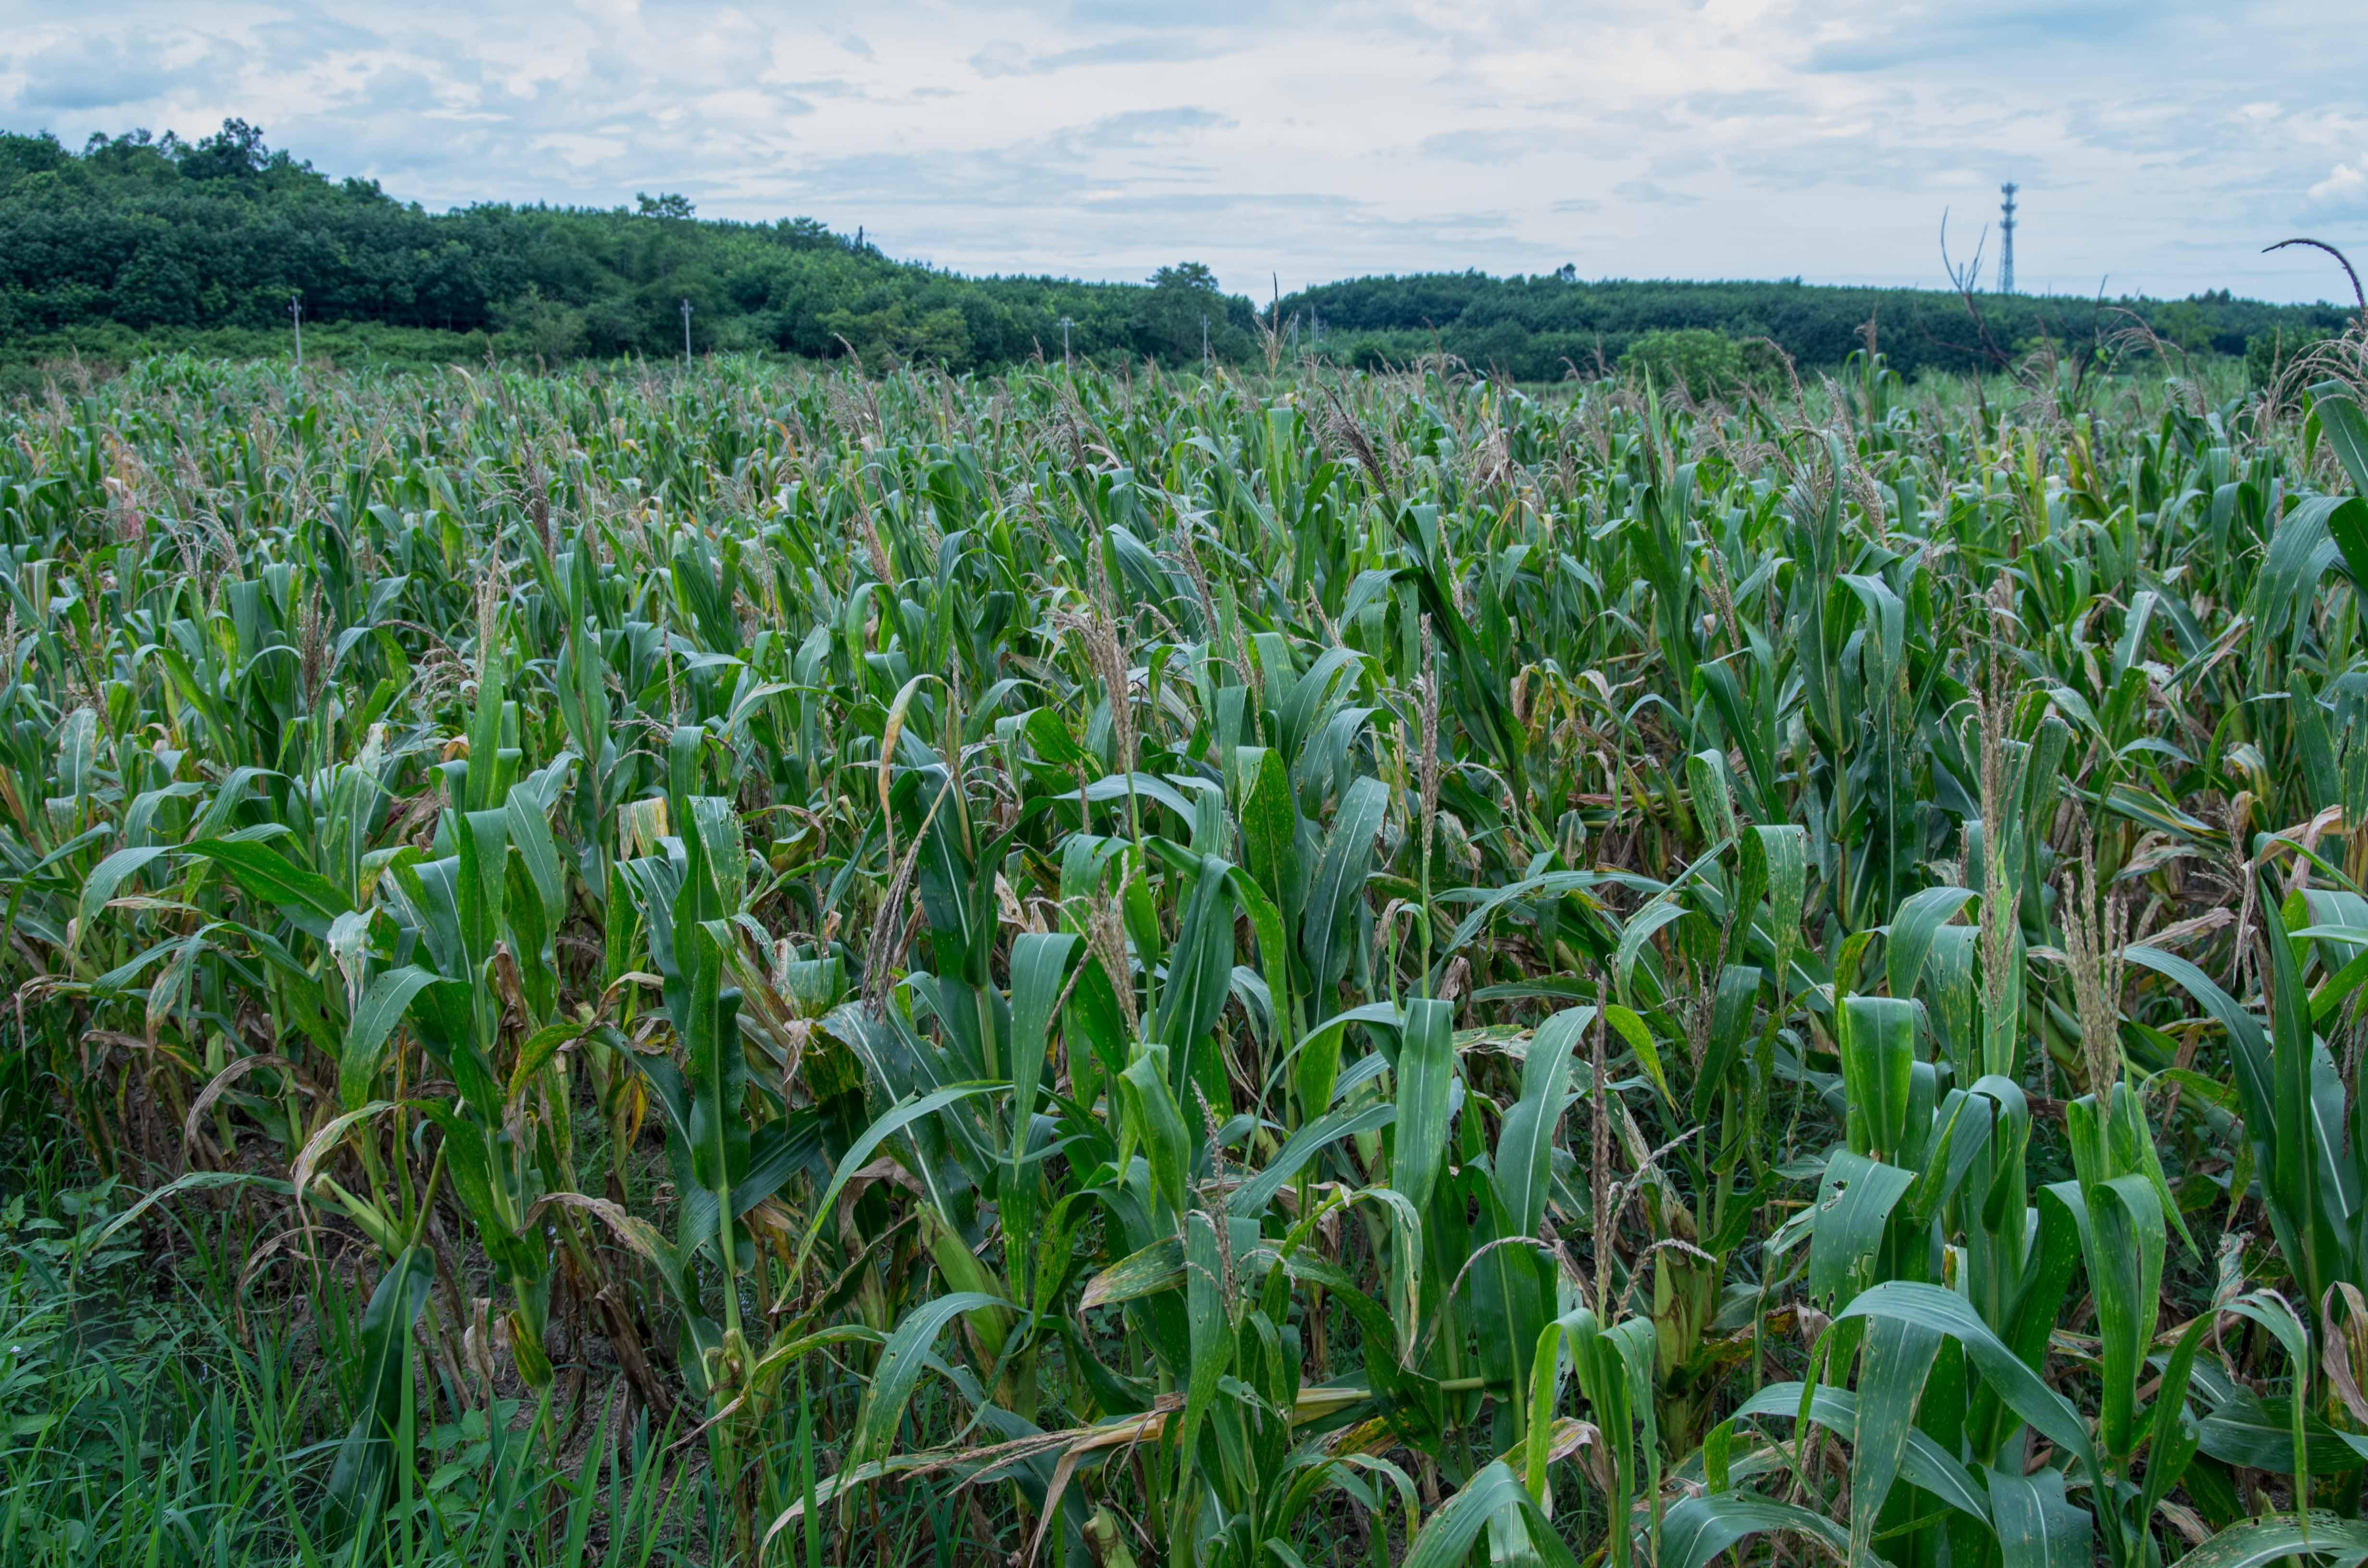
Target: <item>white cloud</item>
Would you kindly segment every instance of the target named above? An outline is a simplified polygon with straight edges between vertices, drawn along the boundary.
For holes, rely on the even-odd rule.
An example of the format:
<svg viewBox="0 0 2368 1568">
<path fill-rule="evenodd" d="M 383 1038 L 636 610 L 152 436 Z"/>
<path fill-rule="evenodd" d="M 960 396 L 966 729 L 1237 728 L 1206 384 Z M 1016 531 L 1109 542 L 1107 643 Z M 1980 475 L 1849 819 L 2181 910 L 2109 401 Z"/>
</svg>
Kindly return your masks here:
<svg viewBox="0 0 2368 1568">
<path fill-rule="evenodd" d="M 2180 293 L 2217 286 L 2276 297 L 2317 297 L 2321 272 L 2258 247 L 2307 221 L 2319 237 L 2368 251 L 2368 131 L 2356 107 L 2368 51 L 2329 0 L 2011 0 L 1971 9 L 1933 0 L 1606 0 L 1577 9 L 1522 0 L 873 0 L 851 33 L 845 6 L 809 0 L 760 8 L 703 0 L 316 0 L 120 1 L 14 0 L 0 44 L 0 126 L 82 137 L 142 125 L 195 135 L 236 114 L 329 173 L 366 175 L 434 209 L 484 199 L 630 204 L 635 190 L 682 191 L 708 216 L 807 215 L 956 269 L 1135 278 L 1186 256 L 1208 260 L 1230 287 L 1256 292 L 1367 271 L 1546 270 L 1570 260 L 1584 276 L 1782 276 L 1863 282 L 1938 282 L 1937 222 L 1977 230 L 2007 177 L 2022 184 L 2017 270 L 2027 287 Z"/>
<path fill-rule="evenodd" d="M 2314 207 L 2340 215 L 2368 216 L 2368 157 L 2356 164 L 2338 164 L 2326 178 L 2310 187 L 2307 195 Z"/>
<path fill-rule="evenodd" d="M 1476 165 L 1498 165 L 1511 163 L 1536 150 L 1529 138 L 1518 131 L 1494 131 L 1476 129 L 1463 129 L 1435 132 L 1424 137 L 1418 144 L 1418 152 L 1427 158 Z"/>
</svg>

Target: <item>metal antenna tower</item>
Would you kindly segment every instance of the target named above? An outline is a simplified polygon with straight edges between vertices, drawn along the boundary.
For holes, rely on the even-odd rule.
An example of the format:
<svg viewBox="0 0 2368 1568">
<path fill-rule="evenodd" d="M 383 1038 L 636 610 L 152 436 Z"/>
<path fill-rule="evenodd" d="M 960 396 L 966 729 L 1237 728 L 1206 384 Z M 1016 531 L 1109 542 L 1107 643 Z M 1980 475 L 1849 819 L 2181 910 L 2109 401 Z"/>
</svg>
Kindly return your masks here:
<svg viewBox="0 0 2368 1568">
<path fill-rule="evenodd" d="M 2001 247 L 1998 275 L 1998 289 L 2003 294 L 2015 292 L 2014 269 L 2014 233 L 2016 226 L 2016 197 L 2019 187 L 2013 182 L 2006 182 L 2002 187 Z"/>
</svg>

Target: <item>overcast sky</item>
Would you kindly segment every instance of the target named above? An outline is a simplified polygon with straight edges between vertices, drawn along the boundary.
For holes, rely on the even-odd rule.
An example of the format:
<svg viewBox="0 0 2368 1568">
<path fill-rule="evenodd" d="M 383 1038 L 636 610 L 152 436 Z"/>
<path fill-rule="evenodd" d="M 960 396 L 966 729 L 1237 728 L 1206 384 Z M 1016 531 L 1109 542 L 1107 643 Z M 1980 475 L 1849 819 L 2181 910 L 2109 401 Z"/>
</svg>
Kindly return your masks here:
<svg viewBox="0 0 2368 1568">
<path fill-rule="evenodd" d="M 2017 269 L 2024 290 L 2177 295 L 2216 286 L 2272 299 L 2347 298 L 2350 289 L 2323 255 L 2260 247 L 2298 233 L 2368 256 L 2368 40 L 2357 0 L 1724 0 L 1546 6 L 1474 0 L 1016 4 L 728 6 L 680 0 L 596 4 L 86 3 L 0 0 L 0 127 L 82 138 L 139 126 L 199 135 L 235 113 L 331 175 L 364 174 L 433 210 L 480 200 L 627 205 L 638 191 L 680 191 L 709 217 L 812 216 L 904 256 L 954 268 L 1136 279 L 1178 258 L 1205 259 L 1239 293 L 1390 270 L 1544 271 L 1572 262 L 1583 277 L 1804 278 L 1813 281 L 1938 284 L 1941 212 L 1961 258 L 1995 217 L 2001 179 L 2022 186 Z"/>
</svg>

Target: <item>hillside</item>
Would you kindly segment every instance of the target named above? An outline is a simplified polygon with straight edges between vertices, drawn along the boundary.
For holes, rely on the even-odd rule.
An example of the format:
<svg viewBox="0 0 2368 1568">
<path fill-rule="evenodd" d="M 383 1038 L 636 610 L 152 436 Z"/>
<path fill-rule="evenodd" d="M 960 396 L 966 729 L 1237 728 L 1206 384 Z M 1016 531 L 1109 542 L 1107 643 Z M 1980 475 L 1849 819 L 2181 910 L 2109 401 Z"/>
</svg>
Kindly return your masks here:
<svg viewBox="0 0 2368 1568">
<path fill-rule="evenodd" d="M 1163 268 L 1157 287 L 1099 285 L 1042 278 L 965 278 L 890 258 L 804 218 L 758 224 L 696 220 L 680 198 L 645 198 L 637 212 L 483 204 L 436 215 L 391 197 L 371 181 L 329 178 L 236 120 L 199 142 L 137 135 L 94 141 L 76 154 L 46 135 L 0 134 L 0 335 L 61 348 L 87 340 L 102 351 L 211 333 L 270 332 L 285 343 L 291 296 L 302 297 L 305 324 L 382 328 L 372 341 L 401 358 L 477 358 L 486 348 L 553 359 L 681 353 L 686 299 L 694 351 L 768 350 L 822 358 L 855 351 L 973 368 L 1060 353 L 1064 316 L 1079 352 L 1197 358 L 1203 314 L 1213 316 L 1212 348 L 1235 357 L 1249 351 L 1249 304 L 1221 298 L 1204 267 Z"/>
<path fill-rule="evenodd" d="M 0 366 L 26 367 L 69 356 L 119 362 L 164 347 L 236 356 L 286 351 L 291 298 L 317 350 L 388 361 L 676 356 L 683 350 L 687 300 L 690 348 L 938 363 L 959 371 L 1061 353 L 1064 319 L 1077 354 L 1190 363 L 1204 350 L 1234 362 L 1256 356 L 1258 313 L 1194 263 L 1163 267 L 1148 284 L 1090 283 L 1041 277 L 969 278 L 901 261 L 803 217 L 757 223 L 700 220 L 681 197 L 644 195 L 634 210 L 479 204 L 435 215 L 362 179 L 330 177 L 235 119 L 199 142 L 137 132 L 68 149 L 49 134 L 0 133 Z M 1954 293 L 1768 282 L 1579 281 L 1565 274 L 1502 278 L 1474 272 L 1337 281 L 1282 299 L 1278 305 L 1293 347 L 1370 366 L 1442 347 L 1479 367 L 1537 381 L 1617 360 L 1643 334 L 1680 328 L 1774 339 L 1805 369 L 1839 365 L 1872 320 L 1895 367 L 1969 369 L 1991 358 Z M 2342 312 L 2233 300 L 2225 291 L 2179 301 L 1986 296 L 1990 343 L 2014 353 L 2044 337 L 2075 342 L 2143 320 L 2181 346 L 2228 354 L 2332 331 Z"/>
</svg>

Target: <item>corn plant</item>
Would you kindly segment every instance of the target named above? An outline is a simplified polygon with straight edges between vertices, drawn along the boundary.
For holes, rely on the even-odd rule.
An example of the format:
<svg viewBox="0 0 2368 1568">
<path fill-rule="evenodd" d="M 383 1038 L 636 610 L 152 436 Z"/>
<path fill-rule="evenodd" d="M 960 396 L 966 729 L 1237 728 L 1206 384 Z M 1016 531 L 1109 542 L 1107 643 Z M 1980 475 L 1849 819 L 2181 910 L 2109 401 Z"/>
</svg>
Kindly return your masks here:
<svg viewBox="0 0 2368 1568">
<path fill-rule="evenodd" d="M 435 1432 L 482 1434 L 501 1531 L 581 1532 L 588 1502 L 541 1505 L 602 1387 L 634 1403 L 712 1488 L 716 1555 L 816 1568 L 928 1535 L 955 1551 L 1108 1564 L 1602 1560 L 1618 1568 L 1827 1551 L 1857 1564 L 2368 1561 L 2366 1117 L 2353 1090 L 2368 956 L 2368 701 L 2357 595 L 2368 555 L 2368 422 L 2340 379 L 2297 413 L 2149 372 L 1969 406 L 1868 354 L 1843 386 L 1726 407 L 1607 380 L 1525 391 L 1436 359 L 1395 374 L 864 376 L 726 360 L 677 375 L 356 377 L 170 360 L 0 415 L 0 847 L 19 1057 L 41 1067 L 94 1164 L 146 1191 L 117 1234 L 211 1206 L 273 1216 L 240 1276 L 257 1312 L 348 1268 L 366 1280 L 311 1529 L 343 1551 L 404 1551 Z"/>
</svg>

